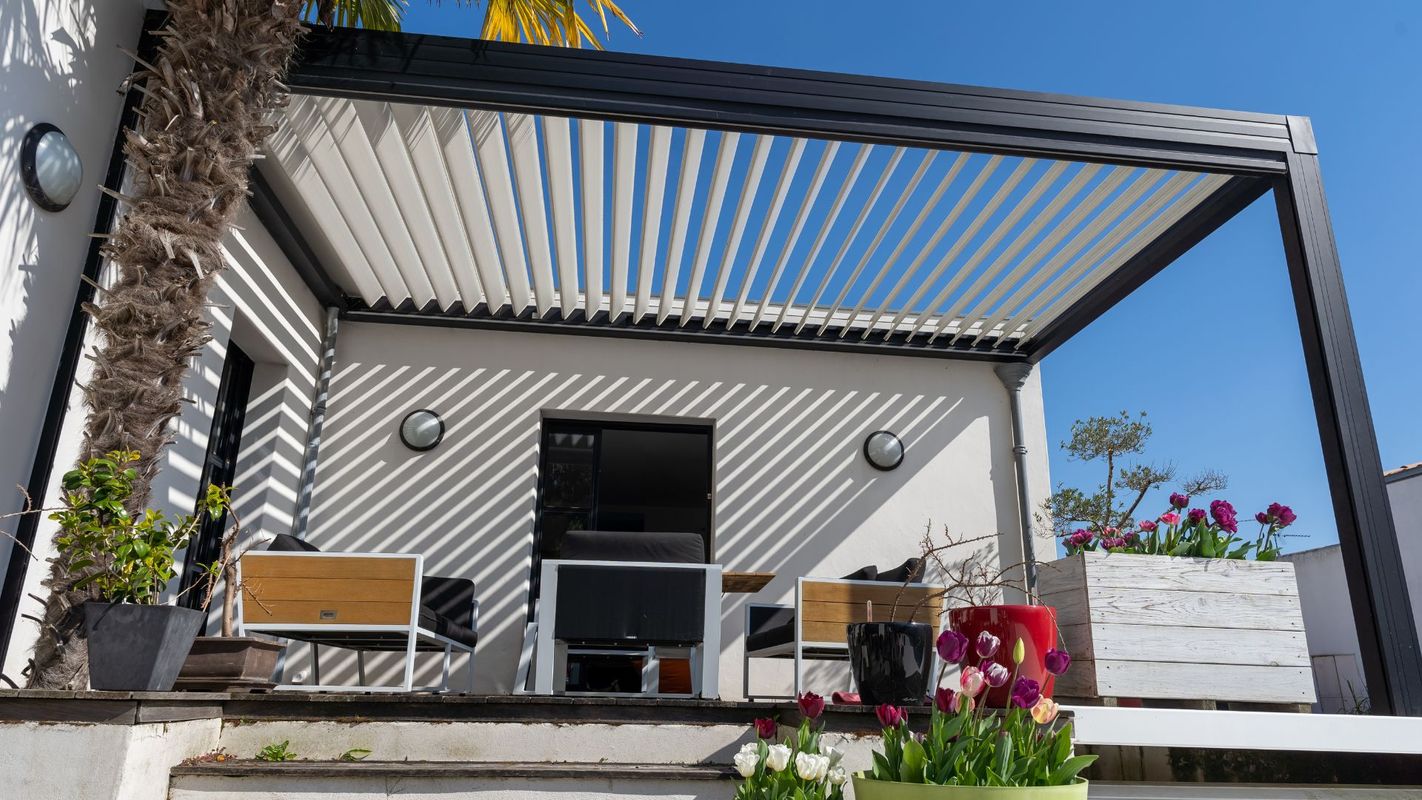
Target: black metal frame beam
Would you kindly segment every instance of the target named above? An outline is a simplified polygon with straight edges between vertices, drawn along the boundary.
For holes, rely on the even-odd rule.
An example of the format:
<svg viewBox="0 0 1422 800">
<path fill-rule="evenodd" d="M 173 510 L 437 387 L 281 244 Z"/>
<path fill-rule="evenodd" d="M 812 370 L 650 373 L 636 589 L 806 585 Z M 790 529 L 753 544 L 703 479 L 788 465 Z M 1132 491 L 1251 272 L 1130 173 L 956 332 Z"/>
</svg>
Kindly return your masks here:
<svg viewBox="0 0 1422 800">
<path fill-rule="evenodd" d="M 450 310 L 381 307 L 371 308 L 356 300 L 351 300 L 351 306 L 341 313 L 342 320 L 376 323 L 632 339 L 636 340 L 765 347 L 888 356 L 925 357 L 996 362 L 1021 362 L 1029 360 L 1026 353 L 993 349 L 990 343 L 980 346 L 949 346 L 924 344 L 922 338 L 911 342 L 903 333 L 864 341 L 854 331 L 844 337 L 822 337 L 809 330 L 797 335 L 787 326 L 774 333 L 764 326 L 752 333 L 747 321 L 728 327 L 719 319 L 704 329 L 702 317 L 694 317 L 683 327 L 674 317 L 661 324 L 650 321 L 636 323 L 610 321 L 605 311 L 589 319 L 576 311 L 565 320 L 556 309 L 541 317 L 530 310 L 516 316 L 506 307 L 492 311 L 482 304 L 469 313 L 458 307 Z"/>
<path fill-rule="evenodd" d="M 1273 187 L 1335 514 L 1341 551 L 1370 700 L 1374 713 L 1422 716 L 1422 656 L 1386 487 L 1329 213 L 1307 120 L 1292 118 L 1304 147 L 1288 156 L 1288 174 L 1276 180 Z"/>
<path fill-rule="evenodd" d="M 758 66 L 349 29 L 311 29 L 287 81 L 296 93 L 530 112 L 863 141 L 1259 175 L 1282 173 L 1291 142 L 1284 116 L 1099 99 Z"/>
</svg>

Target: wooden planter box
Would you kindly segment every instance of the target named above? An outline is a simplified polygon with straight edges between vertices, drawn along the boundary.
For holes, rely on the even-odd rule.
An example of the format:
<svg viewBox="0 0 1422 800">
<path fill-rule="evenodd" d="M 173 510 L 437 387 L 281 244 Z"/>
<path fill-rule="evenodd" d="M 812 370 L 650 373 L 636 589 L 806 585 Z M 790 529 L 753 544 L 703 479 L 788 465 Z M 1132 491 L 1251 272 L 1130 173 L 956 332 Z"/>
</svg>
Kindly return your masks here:
<svg viewBox="0 0 1422 800">
<path fill-rule="evenodd" d="M 1062 636 L 1074 659 L 1068 673 L 1057 680 L 1055 692 L 1058 697 L 1093 699 L 1128 698 L 1301 705 L 1315 702 L 1315 693 L 1293 565 L 1289 563 L 1187 558 L 1090 552 L 1040 565 L 1038 587 L 1043 603 L 1057 607 Z"/>
</svg>

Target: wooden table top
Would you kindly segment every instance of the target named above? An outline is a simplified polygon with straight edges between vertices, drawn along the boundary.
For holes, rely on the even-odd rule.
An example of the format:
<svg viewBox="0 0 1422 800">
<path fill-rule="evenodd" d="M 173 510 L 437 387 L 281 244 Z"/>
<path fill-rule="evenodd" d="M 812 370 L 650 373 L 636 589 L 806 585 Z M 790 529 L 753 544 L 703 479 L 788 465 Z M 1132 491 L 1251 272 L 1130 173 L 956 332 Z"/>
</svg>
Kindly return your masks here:
<svg viewBox="0 0 1422 800">
<path fill-rule="evenodd" d="M 751 594 L 759 591 L 775 578 L 775 573 L 768 572 L 722 571 L 722 593 L 744 593 Z"/>
</svg>

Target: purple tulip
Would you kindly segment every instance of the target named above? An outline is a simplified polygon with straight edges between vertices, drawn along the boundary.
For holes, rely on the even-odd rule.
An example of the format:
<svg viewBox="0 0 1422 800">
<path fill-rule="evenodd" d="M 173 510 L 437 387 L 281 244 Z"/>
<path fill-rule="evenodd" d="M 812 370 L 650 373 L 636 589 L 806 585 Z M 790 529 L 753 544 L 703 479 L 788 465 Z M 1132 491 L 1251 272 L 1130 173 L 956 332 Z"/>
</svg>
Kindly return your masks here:
<svg viewBox="0 0 1422 800">
<path fill-rule="evenodd" d="M 1255 516 L 1256 521 L 1262 525 L 1268 525 L 1273 521 L 1267 513 L 1260 511 Z"/>
<path fill-rule="evenodd" d="M 1169 500 L 1172 507 L 1176 509 L 1184 509 L 1189 503 L 1189 496 L 1179 493 L 1172 493 Z"/>
<path fill-rule="evenodd" d="M 1077 547 L 1083 547 L 1090 543 L 1093 536 L 1091 532 L 1085 529 L 1077 529 L 1068 539 L 1068 544 Z"/>
<path fill-rule="evenodd" d="M 1198 524 L 1204 521 L 1208 513 L 1203 509 L 1197 508 L 1189 509 L 1188 515 L 1188 519 L 1191 524 Z"/>
<path fill-rule="evenodd" d="M 813 720 L 817 718 L 823 713 L 825 706 L 825 698 L 812 692 L 807 692 L 800 695 L 797 699 L 798 706 L 802 714 L 806 717 Z"/>
<path fill-rule="evenodd" d="M 1227 500 L 1213 500 L 1210 505 L 1211 516 L 1221 529 L 1233 534 L 1238 532 L 1237 516 L 1235 509 Z"/>
<path fill-rule="evenodd" d="M 978 636 L 975 643 L 975 650 L 979 658 L 986 659 L 994 655 L 997 651 L 1000 645 L 1000 639 L 987 631 L 981 631 Z"/>
<path fill-rule="evenodd" d="M 1045 667 L 1051 674 L 1059 676 L 1066 672 L 1071 662 L 1071 658 L 1068 652 L 1055 648 L 1048 650 L 1044 657 Z"/>
<path fill-rule="evenodd" d="M 768 740 L 774 740 L 778 731 L 778 724 L 775 719 L 767 718 L 758 718 L 754 720 L 754 725 L 758 738 Z"/>
<path fill-rule="evenodd" d="M 1268 507 L 1267 513 L 1273 520 L 1277 522 L 1280 528 L 1287 527 L 1296 521 L 1296 516 L 1290 507 L 1274 502 Z"/>
<path fill-rule="evenodd" d="M 1003 686 L 1010 680 L 1011 675 L 1008 669 L 1003 665 L 994 661 L 988 661 L 984 660 L 979 666 L 980 670 L 982 671 L 989 686 L 996 688 Z"/>
<path fill-rule="evenodd" d="M 1031 708 L 1041 697 L 1040 684 L 1036 681 L 1024 676 L 1018 678 L 1012 689 L 1011 697 L 1012 703 L 1021 708 Z"/>
<path fill-rule="evenodd" d="M 945 662 L 956 664 L 961 662 L 967 653 L 969 642 L 966 636 L 957 631 L 949 629 L 942 632 L 938 638 L 936 646 L 939 657 Z"/>
</svg>

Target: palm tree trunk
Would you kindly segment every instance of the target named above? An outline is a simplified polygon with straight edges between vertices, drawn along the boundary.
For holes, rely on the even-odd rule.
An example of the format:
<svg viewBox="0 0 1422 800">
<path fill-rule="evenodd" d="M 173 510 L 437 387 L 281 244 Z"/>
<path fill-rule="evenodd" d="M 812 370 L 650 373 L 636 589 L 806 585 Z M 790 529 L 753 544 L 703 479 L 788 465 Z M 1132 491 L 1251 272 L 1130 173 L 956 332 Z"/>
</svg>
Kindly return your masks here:
<svg viewBox="0 0 1422 800">
<path fill-rule="evenodd" d="M 82 388 L 89 412 L 80 459 L 131 449 L 141 455 L 130 511 L 138 514 L 147 506 L 150 489 L 182 405 L 183 380 L 193 359 L 210 338 L 203 312 L 214 276 L 225 266 L 219 246 L 247 197 L 248 173 L 260 144 L 271 133 L 270 116 L 284 101 L 283 78 L 300 33 L 300 0 L 168 0 L 169 20 L 161 32 L 157 57 L 136 75 L 145 97 L 137 125 L 126 133 L 125 154 L 133 181 L 126 212 L 103 249 L 116 271 L 116 280 L 88 310 L 100 335 L 91 380 Z M 74 589 L 69 559 L 61 555 L 52 560 L 44 616 L 29 673 L 32 688 L 87 688 L 87 668 L 79 608 L 90 592 Z"/>
</svg>

